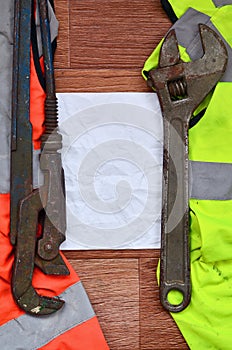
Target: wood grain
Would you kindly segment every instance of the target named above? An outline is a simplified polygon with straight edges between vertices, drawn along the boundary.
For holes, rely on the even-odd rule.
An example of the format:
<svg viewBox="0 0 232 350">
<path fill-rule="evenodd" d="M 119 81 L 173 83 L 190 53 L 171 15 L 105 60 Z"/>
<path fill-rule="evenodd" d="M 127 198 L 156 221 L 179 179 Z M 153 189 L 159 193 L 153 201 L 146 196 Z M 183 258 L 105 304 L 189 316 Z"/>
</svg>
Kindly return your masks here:
<svg viewBox="0 0 232 350">
<path fill-rule="evenodd" d="M 78 256 L 78 259 L 97 259 L 101 258 L 105 259 L 116 258 L 136 258 L 134 259 L 141 258 L 154 258 L 159 256 L 159 251 L 157 248 L 156 250 L 150 249 L 127 249 L 125 250 L 80 250 L 72 251 L 68 250 L 64 251 L 65 256 L 69 259 L 74 259 Z"/>
<path fill-rule="evenodd" d="M 84 68 L 88 67 L 94 69 L 99 68 L 117 69 L 128 68 L 126 69 L 142 68 L 143 63 L 150 53 L 150 52 L 160 40 L 167 30 L 170 25 L 168 19 L 163 14 L 159 1 L 141 0 L 126 1 L 124 0 L 96 0 L 80 1 L 70 0 L 70 5 L 72 9 L 70 13 L 70 39 L 72 43 L 70 48 L 71 64 L 71 68 Z"/>
<path fill-rule="evenodd" d="M 55 58 L 57 92 L 143 92 L 150 91 L 141 77 L 141 70 L 146 59 L 170 27 L 170 22 L 161 7 L 159 0 L 135 0 L 131 1 L 121 0 L 55 0 L 56 14 L 60 24 L 60 28 L 58 40 L 58 48 Z M 102 251 L 68 251 L 64 252 L 79 275 L 86 289 L 102 327 L 103 331 L 111 350 L 157 350 L 161 349 L 170 350 L 175 349 L 184 350 L 188 348 L 177 327 L 170 315 L 160 307 L 155 271 L 159 255 L 159 250 L 106 250 Z"/>
<path fill-rule="evenodd" d="M 70 35 L 69 14 L 69 1 L 67 0 L 57 0 L 55 3 L 56 10 L 56 14 L 59 21 L 59 33 L 57 41 L 57 46 L 55 62 L 55 68 L 70 68 Z"/>
<path fill-rule="evenodd" d="M 122 259 L 95 259 L 69 260 L 77 271 L 85 287 L 91 301 L 111 350 L 117 350 L 121 349 L 128 350 L 139 350 L 139 299 L 138 259 Z"/>
<path fill-rule="evenodd" d="M 56 71 L 56 78 L 57 92 L 110 92 L 114 91 L 119 92 L 150 92 L 150 90 L 147 86 L 141 75 L 140 70 L 136 69 L 132 70 L 122 69 L 117 69 L 113 70 L 109 69 L 81 69 L 60 69 Z"/>
<path fill-rule="evenodd" d="M 60 23 L 60 29 L 58 39 L 58 47 L 55 60 L 57 92 L 105 92 L 116 91 L 120 92 L 127 91 L 133 92 L 137 91 L 149 91 L 141 76 L 141 70 L 145 61 L 167 31 L 170 26 L 170 22 L 165 14 L 158 0 L 135 0 L 131 1 L 115 0 L 88 0 L 84 1 L 66 0 L 56 0 L 56 13 Z"/>
</svg>

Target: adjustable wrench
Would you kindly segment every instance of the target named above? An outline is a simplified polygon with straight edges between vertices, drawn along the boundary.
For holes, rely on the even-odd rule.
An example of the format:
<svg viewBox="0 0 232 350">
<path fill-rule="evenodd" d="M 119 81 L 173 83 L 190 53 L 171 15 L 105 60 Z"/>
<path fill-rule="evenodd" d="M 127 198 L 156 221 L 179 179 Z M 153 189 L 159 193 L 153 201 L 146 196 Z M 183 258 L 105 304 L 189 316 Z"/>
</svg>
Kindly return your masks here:
<svg viewBox="0 0 232 350">
<path fill-rule="evenodd" d="M 165 309 L 172 312 L 180 312 L 189 304 L 191 296 L 189 240 L 189 199 L 188 176 L 188 129 L 191 116 L 196 108 L 216 84 L 225 70 L 227 62 L 227 53 L 224 43 L 214 31 L 205 25 L 200 24 L 199 28 L 204 54 L 200 59 L 188 63 L 181 61 L 175 31 L 171 30 L 165 38 L 161 49 L 158 68 L 151 70 L 148 74 L 148 85 L 156 90 L 162 110 L 164 131 L 163 162 L 163 180 L 162 203 L 161 236 L 160 279 L 160 300 Z M 169 293 L 174 290 L 182 293 L 182 300 L 177 304 L 171 303 Z"/>
</svg>

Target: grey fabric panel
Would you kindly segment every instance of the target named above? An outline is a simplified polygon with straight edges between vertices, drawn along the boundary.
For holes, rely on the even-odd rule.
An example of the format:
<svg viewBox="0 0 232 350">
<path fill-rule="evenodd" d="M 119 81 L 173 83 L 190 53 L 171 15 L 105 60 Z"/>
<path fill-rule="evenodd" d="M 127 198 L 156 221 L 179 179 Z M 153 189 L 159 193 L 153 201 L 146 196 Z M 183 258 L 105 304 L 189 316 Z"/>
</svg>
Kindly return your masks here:
<svg viewBox="0 0 232 350">
<path fill-rule="evenodd" d="M 178 42 L 181 46 L 185 47 L 187 52 L 192 60 L 197 60 L 203 56 L 203 51 L 199 31 L 198 24 L 205 24 L 215 31 L 220 35 L 219 31 L 215 27 L 210 21 L 210 17 L 194 9 L 189 8 L 186 12 L 171 28 L 175 29 Z M 220 81 L 225 82 L 232 82 L 232 50 L 226 41 L 222 38 L 227 48 L 228 54 L 228 62 L 226 70 Z"/>
<path fill-rule="evenodd" d="M 208 162 L 190 161 L 190 198 L 209 200 L 232 200 L 232 163 L 220 163 Z"/>
<path fill-rule="evenodd" d="M 33 189 L 39 188 L 39 187 L 43 185 L 44 181 L 44 176 L 42 170 L 41 172 L 40 163 L 40 157 L 41 151 L 39 150 L 33 150 Z"/>
<path fill-rule="evenodd" d="M 59 26 L 58 21 L 56 18 L 53 10 L 52 7 L 48 1 L 48 7 L 50 26 L 51 38 L 51 42 L 57 37 L 58 33 L 58 28 Z M 41 31 L 40 33 L 40 21 L 38 8 L 38 4 L 37 3 L 37 8 L 35 21 L 36 25 L 37 37 L 38 46 L 39 56 L 43 55 L 42 54 Z"/>
<path fill-rule="evenodd" d="M 203 49 L 202 49 L 199 31 L 199 23 L 209 25 L 210 17 L 190 7 L 185 13 L 172 27 L 171 29 L 175 29 L 176 34 L 178 42 L 180 45 L 186 48 L 188 53 L 193 60 L 202 57 L 203 53 Z"/>
<path fill-rule="evenodd" d="M 1 136 L 0 159 L 0 192 L 5 193 L 9 192 L 9 188 L 10 168 L 9 164 L 10 150 L 10 140 L 11 118 L 11 94 L 12 72 L 12 65 L 13 43 L 13 28 L 14 4 L 14 0 L 0 0 L 0 48 L 1 52 L 0 57 L 0 130 Z"/>
<path fill-rule="evenodd" d="M 28 315 L 24 315 L 10 321 L 0 327 L 0 348 L 6 350 L 35 350 L 43 346 L 58 336 L 78 325 L 90 319 L 95 316 L 95 314 L 90 303 L 87 295 L 80 281 L 67 289 L 61 296 L 65 300 L 65 304 L 63 308 L 54 314 L 47 316 L 35 317 Z"/>
<path fill-rule="evenodd" d="M 225 5 L 229 5 L 232 4 L 232 0 L 213 0 L 213 4 L 214 2 L 215 6 L 220 7 Z"/>
<path fill-rule="evenodd" d="M 10 189 L 10 184 L 9 180 L 10 176 L 10 169 L 9 154 L 3 154 L 2 155 L 3 151 L 2 149 L 0 152 L 0 193 L 9 193 Z M 9 145 L 9 141 L 8 139 L 5 133 L 5 135 L 1 135 L 2 141 L 1 139 L 1 144 L 5 146 L 7 145 L 8 146 Z M 1 132 L 4 132 L 2 128 L 0 127 Z M 0 115 L 0 119 L 1 121 L 1 117 Z M 0 124 L 1 126 L 1 122 Z"/>
</svg>

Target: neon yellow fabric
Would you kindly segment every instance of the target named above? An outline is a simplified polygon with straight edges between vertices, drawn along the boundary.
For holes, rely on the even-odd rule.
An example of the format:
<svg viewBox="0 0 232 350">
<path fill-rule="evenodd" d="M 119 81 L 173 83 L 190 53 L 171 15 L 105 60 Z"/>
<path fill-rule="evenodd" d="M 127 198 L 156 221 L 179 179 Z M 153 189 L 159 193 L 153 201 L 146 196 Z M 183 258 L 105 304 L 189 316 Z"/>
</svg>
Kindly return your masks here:
<svg viewBox="0 0 232 350">
<path fill-rule="evenodd" d="M 179 313 L 172 315 L 188 344 L 190 349 L 203 350 L 207 349 L 218 350 L 230 350 L 232 338 L 232 305 L 231 301 L 232 291 L 232 259 L 231 246 L 232 240 L 229 225 L 231 222 L 232 201 L 225 203 L 222 201 L 213 201 L 195 200 L 191 199 L 190 206 L 192 210 L 191 215 L 191 225 L 190 229 L 191 237 L 191 269 L 192 293 L 190 305 L 186 309 Z M 173 296 L 171 301 L 178 303 L 178 296 Z"/>
<path fill-rule="evenodd" d="M 175 13 L 178 18 L 182 16 L 187 10 L 189 7 L 193 8 L 210 16 L 211 16 L 212 12 L 211 11 L 215 9 L 216 6 L 214 4 L 212 0 L 187 0 L 183 1 L 173 0 L 169 0 L 169 2 L 171 5 Z"/>
<path fill-rule="evenodd" d="M 190 228 L 192 293 L 190 305 L 180 313 L 171 314 L 180 329 L 191 350 L 203 350 L 207 349 L 216 350 L 230 350 L 232 346 L 232 246 L 232 200 L 221 201 L 217 200 L 206 200 L 190 199 Z M 189 132 L 189 158 L 194 161 L 232 163 L 232 144 L 231 140 L 232 130 L 232 82 L 220 82 L 204 104 L 208 107 L 203 117 Z M 190 2 L 193 8 L 196 3 L 198 10 L 208 5 L 213 14 L 211 21 L 231 46 L 232 44 L 232 5 L 225 6 L 212 11 L 212 1 L 186 1 L 185 2 L 170 0 L 176 14 L 184 12 Z M 157 67 L 160 48 L 160 44 L 145 63 L 144 72 Z M 188 57 L 184 48 L 180 48 L 182 60 L 188 61 Z M 171 303 L 178 303 L 178 294 L 173 293 Z M 207 15 L 210 11 L 204 11 Z"/>
<path fill-rule="evenodd" d="M 232 45 L 232 39 L 231 30 L 232 26 L 231 22 L 232 16 L 232 5 L 228 5 L 221 7 L 214 16 L 211 17 L 211 21 L 219 31 L 224 38 L 228 43 L 231 47 Z"/>
<path fill-rule="evenodd" d="M 232 219 L 231 215 L 232 211 L 232 201 L 211 201 L 192 199 L 190 200 L 191 216 L 190 236 L 191 238 L 191 269 L 192 291 L 191 303 L 187 309 L 180 313 L 172 315 L 191 349 L 201 350 L 208 349 L 231 349 L 232 333 L 232 305 L 231 301 L 232 293 L 232 234 L 231 229 Z M 231 112 L 229 109 L 230 104 L 227 104 L 227 113 L 211 113 L 211 109 L 208 108 L 206 113 L 199 123 L 189 132 L 190 150 L 191 158 L 197 159 L 194 155 L 199 154 L 198 159 L 210 161 L 214 156 L 215 149 L 215 160 L 221 156 L 222 161 L 232 162 L 232 154 L 228 151 L 227 147 L 231 147 L 228 141 L 232 131 Z M 223 132 L 223 124 L 218 122 L 220 117 L 227 117 L 230 122 L 225 123 Z M 178 302 L 178 295 L 172 299 L 173 304 Z M 215 129 L 219 128 L 219 135 L 215 135 Z M 206 157 L 210 152 L 210 160 Z M 210 108 L 215 102 L 211 101 Z M 207 129 L 209 133 L 207 138 Z M 203 127 L 207 124 L 207 128 Z"/>
<path fill-rule="evenodd" d="M 232 145 L 231 141 L 232 123 L 232 104 L 231 106 L 232 83 L 226 82 L 219 82 L 216 87 L 212 98 L 211 99 L 206 112 L 203 118 L 193 128 L 189 130 L 189 140 L 190 144 L 189 151 L 189 159 L 194 160 L 213 162 L 232 163 Z"/>
</svg>

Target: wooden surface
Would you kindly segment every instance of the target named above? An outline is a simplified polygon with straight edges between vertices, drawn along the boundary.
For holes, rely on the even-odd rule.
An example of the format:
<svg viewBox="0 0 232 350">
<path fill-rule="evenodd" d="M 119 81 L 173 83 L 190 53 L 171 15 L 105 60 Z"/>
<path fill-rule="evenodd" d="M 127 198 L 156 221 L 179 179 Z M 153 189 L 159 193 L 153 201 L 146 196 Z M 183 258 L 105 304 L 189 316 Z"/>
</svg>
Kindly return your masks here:
<svg viewBox="0 0 232 350">
<path fill-rule="evenodd" d="M 170 23 L 158 0 L 55 0 L 56 14 L 60 24 L 58 43 L 58 48 L 55 59 L 57 92 L 123 92 L 134 91 L 139 92 L 150 91 L 141 77 L 140 72 L 146 59 L 169 28 Z M 80 277 L 90 298 L 111 350 L 138 350 L 173 349 L 184 350 L 188 348 L 176 325 L 168 313 L 163 310 L 159 303 L 158 290 L 155 273 L 159 255 L 159 250 L 129 250 L 124 251 L 70 251 L 65 253 Z"/>
</svg>

